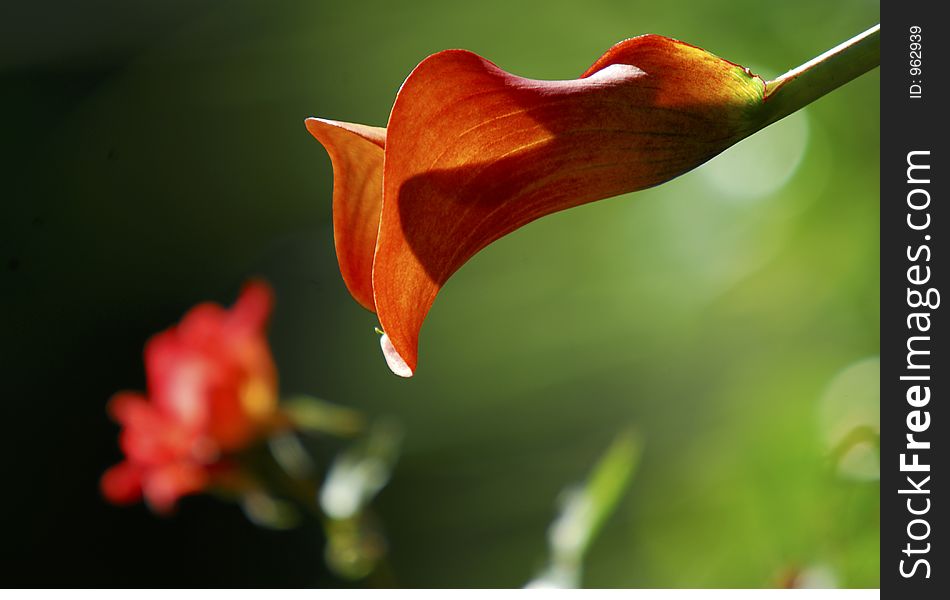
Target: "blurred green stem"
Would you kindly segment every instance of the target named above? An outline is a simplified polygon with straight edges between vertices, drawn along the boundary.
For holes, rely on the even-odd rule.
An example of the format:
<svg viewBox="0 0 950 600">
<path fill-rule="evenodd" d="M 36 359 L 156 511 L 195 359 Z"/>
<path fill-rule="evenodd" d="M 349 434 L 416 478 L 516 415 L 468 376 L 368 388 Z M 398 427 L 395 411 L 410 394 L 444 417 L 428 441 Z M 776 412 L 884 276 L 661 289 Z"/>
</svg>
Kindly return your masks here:
<svg viewBox="0 0 950 600">
<path fill-rule="evenodd" d="M 766 83 L 765 100 L 765 121 L 763 126 L 773 123 L 793 113 L 821 97 L 878 66 L 880 62 L 880 25 L 878 24 L 802 65 Z"/>
</svg>

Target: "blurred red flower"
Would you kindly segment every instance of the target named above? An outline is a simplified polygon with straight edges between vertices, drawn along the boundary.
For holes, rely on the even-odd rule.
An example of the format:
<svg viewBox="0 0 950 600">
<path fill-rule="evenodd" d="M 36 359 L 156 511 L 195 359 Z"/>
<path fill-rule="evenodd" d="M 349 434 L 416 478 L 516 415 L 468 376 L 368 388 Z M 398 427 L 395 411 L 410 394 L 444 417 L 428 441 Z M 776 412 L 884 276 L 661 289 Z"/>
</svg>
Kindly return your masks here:
<svg viewBox="0 0 950 600">
<path fill-rule="evenodd" d="M 101 480 L 101 490 L 108 500 L 117 504 L 133 503 L 142 498 L 157 512 L 169 512 L 181 496 L 198 492 L 224 481 L 235 470 L 229 456 L 264 436 L 280 423 L 277 407 L 277 375 L 265 334 L 273 299 L 271 289 L 264 282 L 250 282 L 242 291 L 236 303 L 229 310 L 210 303 L 198 305 L 188 312 L 179 324 L 152 337 L 144 348 L 148 393 L 120 392 L 110 400 L 108 412 L 122 427 L 119 440 L 127 459 L 105 472 Z"/>
<path fill-rule="evenodd" d="M 322 119 L 307 119 L 307 129 L 328 149 L 334 172 L 333 210 L 335 242 L 340 268 L 348 289 L 359 303 L 376 313 L 385 333 L 381 341 L 389 367 L 398 375 L 410 377 L 416 369 L 419 331 L 426 316 L 444 282 L 478 251 L 501 237 L 542 216 L 582 204 L 663 183 L 705 162 L 764 125 L 764 81 L 741 67 L 688 44 L 660 36 L 646 35 L 620 42 L 603 55 L 578 80 L 540 81 L 517 76 L 468 51 L 447 50 L 428 57 L 410 74 L 397 95 L 386 129 Z"/>
</svg>

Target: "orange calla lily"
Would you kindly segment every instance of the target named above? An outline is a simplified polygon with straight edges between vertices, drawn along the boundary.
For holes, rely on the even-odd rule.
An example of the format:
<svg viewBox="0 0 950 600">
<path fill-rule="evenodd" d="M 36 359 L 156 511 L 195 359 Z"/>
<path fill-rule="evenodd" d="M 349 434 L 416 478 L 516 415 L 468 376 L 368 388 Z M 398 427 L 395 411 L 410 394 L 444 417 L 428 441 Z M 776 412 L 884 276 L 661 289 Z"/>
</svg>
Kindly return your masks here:
<svg viewBox="0 0 950 600">
<path fill-rule="evenodd" d="M 750 71 L 689 44 L 657 35 L 646 35 L 615 44 L 577 80 L 541 81 L 514 76 L 470 51 L 447 50 L 428 57 L 413 70 L 398 93 L 386 129 L 320 119 L 307 119 L 307 129 L 327 148 L 334 170 L 333 212 L 337 256 L 346 285 L 357 301 L 377 314 L 384 333 L 381 342 L 388 365 L 398 375 L 410 377 L 416 369 L 418 337 L 424 319 L 441 287 L 470 257 L 495 240 L 544 215 L 589 202 L 654 186 L 691 170 L 775 119 L 765 111 L 766 83 Z"/>
</svg>

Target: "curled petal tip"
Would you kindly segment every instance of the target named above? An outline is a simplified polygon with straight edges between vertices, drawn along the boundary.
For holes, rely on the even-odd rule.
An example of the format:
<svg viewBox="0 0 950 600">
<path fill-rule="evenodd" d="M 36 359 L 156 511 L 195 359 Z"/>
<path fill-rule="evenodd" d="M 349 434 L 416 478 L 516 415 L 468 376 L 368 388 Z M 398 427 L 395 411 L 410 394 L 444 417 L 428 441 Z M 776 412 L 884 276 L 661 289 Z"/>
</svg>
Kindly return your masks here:
<svg viewBox="0 0 950 600">
<path fill-rule="evenodd" d="M 388 335 L 384 333 L 380 338 L 380 342 L 381 348 L 388 366 L 394 374 L 400 377 L 408 378 L 413 376 L 413 371 L 402 357 L 398 353 L 392 343 Z"/>
<path fill-rule="evenodd" d="M 331 158 L 334 176 L 333 204 L 334 241 L 340 270 L 347 288 L 358 302 L 368 310 L 376 312 L 372 282 L 372 268 L 382 202 L 382 176 L 386 129 L 325 119 L 309 118 L 305 122 L 308 131 L 324 146 Z"/>
</svg>

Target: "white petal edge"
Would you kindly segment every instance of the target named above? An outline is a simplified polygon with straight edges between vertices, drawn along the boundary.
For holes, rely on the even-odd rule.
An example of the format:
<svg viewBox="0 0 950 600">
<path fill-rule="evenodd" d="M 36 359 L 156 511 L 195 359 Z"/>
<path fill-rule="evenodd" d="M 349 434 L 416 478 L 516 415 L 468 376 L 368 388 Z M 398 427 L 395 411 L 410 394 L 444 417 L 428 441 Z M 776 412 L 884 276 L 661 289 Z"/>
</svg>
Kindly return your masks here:
<svg viewBox="0 0 950 600">
<path fill-rule="evenodd" d="M 398 353 L 391 342 L 387 334 L 383 333 L 380 338 L 380 345 L 388 366 L 395 375 L 405 378 L 412 377 L 413 372 Z"/>
</svg>

